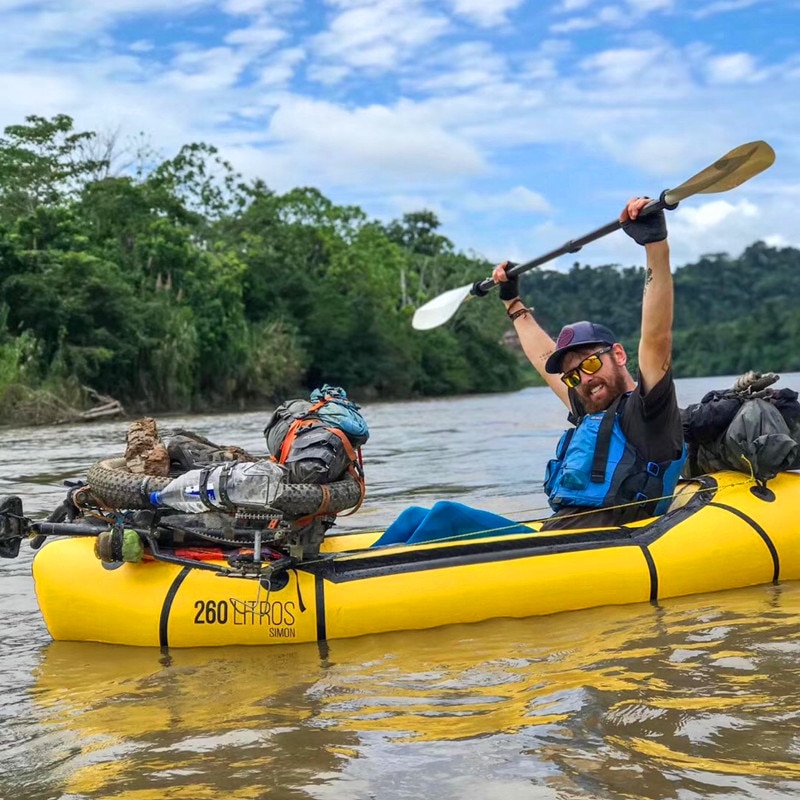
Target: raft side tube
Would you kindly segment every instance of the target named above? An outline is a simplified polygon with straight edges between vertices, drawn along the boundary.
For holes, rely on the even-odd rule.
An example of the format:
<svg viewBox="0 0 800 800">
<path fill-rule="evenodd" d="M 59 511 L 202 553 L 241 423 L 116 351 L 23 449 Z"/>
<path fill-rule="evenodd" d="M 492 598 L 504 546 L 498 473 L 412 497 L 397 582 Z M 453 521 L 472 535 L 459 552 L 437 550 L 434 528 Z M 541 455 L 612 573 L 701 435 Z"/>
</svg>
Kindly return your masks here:
<svg viewBox="0 0 800 800">
<path fill-rule="evenodd" d="M 777 560 L 780 580 L 800 576 L 800 474 L 781 474 L 769 483 L 776 498 L 772 503 L 750 492 L 751 483 L 741 474 L 727 473 L 697 481 L 698 490 L 683 506 L 645 524 L 616 529 L 557 531 L 368 549 L 326 554 L 275 576 L 271 585 L 254 579 L 222 578 L 210 572 L 149 560 L 136 564 L 104 565 L 92 554 L 94 540 L 84 536 L 48 542 L 33 560 L 36 589 L 48 629 L 55 639 L 73 639 L 135 645 L 184 647 L 235 644 L 280 644 L 478 621 L 498 617 L 526 617 L 604 605 L 616 605 L 772 582 Z M 374 541 L 378 533 L 355 535 L 358 542 Z"/>
<path fill-rule="evenodd" d="M 94 556 L 94 538 L 80 537 L 48 542 L 37 554 L 33 562 L 33 575 L 38 603 L 49 633 L 56 640 L 92 641 L 143 646 L 159 646 L 159 620 L 166 595 L 180 569 L 174 565 L 153 561 L 136 564 L 125 563 L 105 565 Z"/>
<path fill-rule="evenodd" d="M 553 552 L 485 563 L 457 564 L 405 573 L 385 574 L 345 583 L 325 583 L 325 616 L 328 639 L 345 638 L 390 630 L 411 630 L 437 627 L 448 624 L 477 622 L 500 617 L 521 618 L 597 606 L 647 602 L 651 592 L 651 576 L 641 548 L 633 543 L 624 546 L 559 553 Z"/>
</svg>

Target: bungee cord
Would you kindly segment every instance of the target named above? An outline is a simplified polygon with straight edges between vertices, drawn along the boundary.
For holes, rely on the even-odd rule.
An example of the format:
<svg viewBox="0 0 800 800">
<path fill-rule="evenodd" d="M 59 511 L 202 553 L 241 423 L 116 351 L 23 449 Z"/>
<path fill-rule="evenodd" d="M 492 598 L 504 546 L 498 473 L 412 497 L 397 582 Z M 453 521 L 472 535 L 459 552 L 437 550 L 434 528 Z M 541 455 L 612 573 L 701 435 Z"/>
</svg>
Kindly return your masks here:
<svg viewBox="0 0 800 800">
<path fill-rule="evenodd" d="M 559 515 L 559 519 L 578 519 L 595 513 L 600 510 L 607 511 L 622 510 L 639 506 L 643 503 L 659 502 L 663 500 L 674 500 L 682 494 L 688 494 L 687 502 L 692 497 L 713 492 L 720 493 L 733 488 L 750 484 L 759 485 L 749 461 L 751 471 L 750 476 L 723 486 L 700 486 L 688 493 L 685 486 L 670 494 L 644 500 L 634 501 L 580 511 Z M 482 529 L 465 534 L 458 534 L 446 537 L 438 537 L 433 540 L 410 545 L 406 543 L 395 543 L 383 546 L 380 550 L 459 541 L 465 541 L 476 537 L 501 536 L 506 532 L 519 526 L 546 521 L 550 516 L 543 516 L 512 522 L 508 525 Z M 521 509 L 510 513 L 525 515 L 542 512 L 544 514 L 551 510 L 548 505 L 526 509 Z M 520 533 L 508 535 L 523 538 L 553 533 L 556 531 L 543 531 L 531 528 L 530 534 Z M 714 478 L 713 474 L 707 473 L 689 479 L 693 482 L 698 482 L 703 478 Z M 360 551 L 353 551 L 352 555 L 358 555 Z M 569 529 L 558 529 L 562 533 Z M 612 527 L 629 527 L 624 525 Z M 312 560 L 304 563 L 314 563 Z"/>
</svg>

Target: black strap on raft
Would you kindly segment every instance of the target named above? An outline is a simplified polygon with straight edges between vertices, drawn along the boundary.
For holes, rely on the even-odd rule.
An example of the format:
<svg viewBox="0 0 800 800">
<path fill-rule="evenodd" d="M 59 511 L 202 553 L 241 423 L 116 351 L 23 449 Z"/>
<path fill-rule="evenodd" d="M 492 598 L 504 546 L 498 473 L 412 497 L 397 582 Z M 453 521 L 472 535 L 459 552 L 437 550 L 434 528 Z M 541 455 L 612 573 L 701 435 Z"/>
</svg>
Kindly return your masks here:
<svg viewBox="0 0 800 800">
<path fill-rule="evenodd" d="M 591 482 L 596 483 L 604 483 L 605 475 L 615 418 L 621 403 L 626 396 L 621 394 L 607 409 L 600 424 L 593 459 L 591 474 Z"/>
<path fill-rule="evenodd" d="M 234 512 L 235 508 L 229 497 L 228 489 L 229 477 L 234 467 L 238 462 L 215 463 L 201 468 L 199 480 L 199 495 L 201 500 L 206 507 L 213 511 L 225 510 Z M 218 486 L 216 488 L 216 502 L 210 498 L 208 488 L 208 482 L 211 472 L 219 468 Z"/>
<path fill-rule="evenodd" d="M 211 467 L 207 466 L 202 468 L 201 467 L 198 483 L 199 495 L 201 500 L 206 507 L 211 510 L 217 510 L 210 498 L 208 492 L 208 480 L 211 471 Z"/>
<path fill-rule="evenodd" d="M 230 498 L 228 491 L 229 480 L 232 472 L 237 462 L 226 462 L 221 468 L 219 478 L 219 484 L 217 488 L 220 503 L 227 509 L 231 510 L 235 508 Z"/>
</svg>

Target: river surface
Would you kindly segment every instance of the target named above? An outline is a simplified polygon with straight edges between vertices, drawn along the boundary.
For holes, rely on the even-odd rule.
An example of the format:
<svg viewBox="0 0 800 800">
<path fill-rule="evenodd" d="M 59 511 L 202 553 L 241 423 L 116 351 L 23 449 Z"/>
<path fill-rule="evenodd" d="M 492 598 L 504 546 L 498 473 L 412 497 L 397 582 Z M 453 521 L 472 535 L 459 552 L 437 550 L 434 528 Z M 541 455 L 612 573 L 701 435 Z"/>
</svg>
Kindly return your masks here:
<svg viewBox="0 0 800 800">
<path fill-rule="evenodd" d="M 173 650 L 168 660 L 156 649 L 51 641 L 39 614 L 31 574 L 31 551 L 25 542 L 19 559 L 0 562 L 0 796 L 1 800 L 89 799 L 317 798 L 321 800 L 388 798 L 565 800 L 790 798 L 800 796 L 800 583 L 787 583 L 645 604 L 332 641 L 326 651 L 315 645 Z M 529 389 L 513 394 L 363 406 L 372 434 L 364 450 L 369 495 L 357 515 L 341 519 L 340 530 L 385 527 L 405 506 L 450 498 L 519 518 L 543 515 L 546 504 L 537 489 L 563 423 L 564 410 L 547 389 Z M 127 421 L 75 427 L 46 427 L 0 431 L 0 493 L 21 495 L 27 516 L 41 517 L 61 502 L 64 479 L 83 476 L 94 461 L 123 453 Z M 219 442 L 262 453 L 265 413 L 158 419 L 160 432 L 184 426 Z M 707 390 L 731 385 L 729 378 L 679 380 L 680 404 L 698 401 Z M 800 375 L 786 375 L 779 385 L 800 388 Z"/>
</svg>

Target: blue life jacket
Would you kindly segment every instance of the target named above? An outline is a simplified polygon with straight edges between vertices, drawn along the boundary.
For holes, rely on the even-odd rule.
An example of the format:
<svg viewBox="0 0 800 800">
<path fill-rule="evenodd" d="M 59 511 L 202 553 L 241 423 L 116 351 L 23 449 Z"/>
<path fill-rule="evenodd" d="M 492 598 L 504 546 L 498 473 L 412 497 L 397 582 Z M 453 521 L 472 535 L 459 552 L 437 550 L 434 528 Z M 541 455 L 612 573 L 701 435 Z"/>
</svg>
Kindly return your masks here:
<svg viewBox="0 0 800 800">
<path fill-rule="evenodd" d="M 686 456 L 685 444 L 679 458 L 664 462 L 646 462 L 627 439 L 620 425 L 621 412 L 628 394 L 619 397 L 606 411 L 586 415 L 580 419 L 576 427 L 565 431 L 557 445 L 556 456 L 547 465 L 544 487 L 552 509 L 558 510 L 566 506 L 575 506 L 595 508 L 632 504 L 620 509 L 620 523 L 629 522 L 664 513 L 668 508 Z"/>
</svg>

